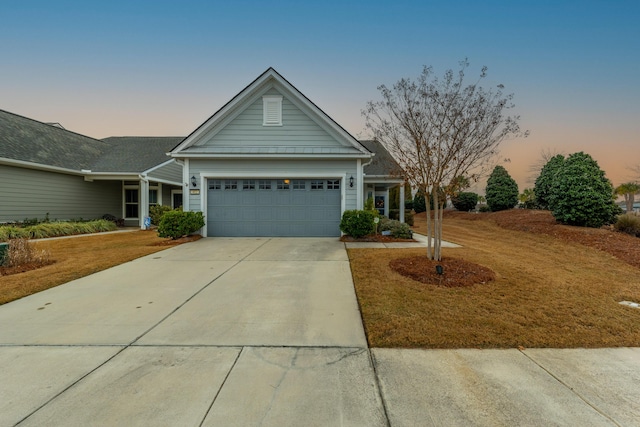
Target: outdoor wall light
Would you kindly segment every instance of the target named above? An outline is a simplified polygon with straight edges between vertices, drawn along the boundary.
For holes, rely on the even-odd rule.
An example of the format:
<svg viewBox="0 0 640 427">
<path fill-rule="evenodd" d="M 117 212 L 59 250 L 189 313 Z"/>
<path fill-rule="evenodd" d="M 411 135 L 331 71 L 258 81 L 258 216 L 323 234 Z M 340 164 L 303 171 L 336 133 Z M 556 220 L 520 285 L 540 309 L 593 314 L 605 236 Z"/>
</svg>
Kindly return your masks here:
<svg viewBox="0 0 640 427">
<path fill-rule="evenodd" d="M 444 272 L 443 266 L 438 264 L 435 268 L 438 275 L 442 275 Z"/>
<path fill-rule="evenodd" d="M 352 187 L 353 187 L 354 183 L 354 179 L 352 175 L 349 180 L 349 186 Z"/>
<path fill-rule="evenodd" d="M 191 178 L 191 183 L 194 188 L 198 185 L 197 184 L 196 178 L 197 177 L 193 176 Z"/>
</svg>

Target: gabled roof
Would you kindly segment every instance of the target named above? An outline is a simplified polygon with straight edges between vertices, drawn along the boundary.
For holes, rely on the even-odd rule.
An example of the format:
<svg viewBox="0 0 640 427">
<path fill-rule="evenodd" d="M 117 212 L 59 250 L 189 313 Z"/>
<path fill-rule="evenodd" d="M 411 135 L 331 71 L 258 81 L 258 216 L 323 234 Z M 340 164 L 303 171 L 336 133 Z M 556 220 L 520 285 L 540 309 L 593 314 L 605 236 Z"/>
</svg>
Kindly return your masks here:
<svg viewBox="0 0 640 427">
<path fill-rule="evenodd" d="M 85 136 L 5 111 L 0 109 L 0 158 L 73 170 L 90 169 L 95 162 L 107 147 L 105 142 Z"/>
<path fill-rule="evenodd" d="M 402 168 L 400 166 L 393 157 L 386 149 L 383 144 L 376 140 L 362 140 L 359 142 L 376 155 L 369 164 L 364 166 L 363 170 L 366 176 L 374 176 L 379 177 L 384 176 L 401 178 L 403 174 Z"/>
<path fill-rule="evenodd" d="M 203 156 L 214 157 L 247 156 L 251 155 L 264 156 L 295 156 L 320 155 L 339 157 L 369 158 L 372 154 L 351 135 L 282 76 L 274 68 L 269 68 L 215 113 L 179 144 L 172 149 L 170 154 L 175 157 Z M 278 91 L 283 92 L 288 100 L 292 102 L 317 124 L 327 131 L 342 146 L 328 147 L 270 147 L 270 148 L 246 146 L 242 147 L 216 146 L 200 146 L 201 138 L 210 133 L 222 128 L 246 109 L 255 99 L 263 94 L 272 87 L 277 87 Z"/>
<path fill-rule="evenodd" d="M 143 172 L 171 159 L 165 154 L 169 151 L 177 144 L 185 138 L 183 137 L 110 137 L 102 140 L 108 144 L 108 149 L 92 166 L 92 171 L 109 172 Z"/>
</svg>

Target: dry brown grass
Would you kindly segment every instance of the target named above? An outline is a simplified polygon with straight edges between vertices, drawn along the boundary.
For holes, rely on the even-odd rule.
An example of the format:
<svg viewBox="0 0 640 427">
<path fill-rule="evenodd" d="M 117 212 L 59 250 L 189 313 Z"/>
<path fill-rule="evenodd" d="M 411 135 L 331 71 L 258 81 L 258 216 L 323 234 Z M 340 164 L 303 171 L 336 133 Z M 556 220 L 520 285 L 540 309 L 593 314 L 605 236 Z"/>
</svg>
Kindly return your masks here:
<svg viewBox="0 0 640 427">
<path fill-rule="evenodd" d="M 0 276 L 0 305 L 67 282 L 149 254 L 163 250 L 171 246 L 157 244 L 168 241 L 158 237 L 154 231 L 136 231 L 128 232 L 42 241 L 33 243 L 36 250 L 47 250 L 54 263 L 40 268 L 16 274 Z"/>
<path fill-rule="evenodd" d="M 640 302 L 640 270 L 600 250 L 573 243 L 548 235 L 503 229 L 491 221 L 471 221 L 447 217 L 444 223 L 444 238 L 465 246 L 457 249 L 443 249 L 443 256 L 460 258 L 489 268 L 496 273 L 496 281 L 465 288 L 449 288 L 429 286 L 399 275 L 389 267 L 389 261 L 398 258 L 424 254 L 425 249 L 350 249 L 349 254 L 357 293 L 370 346 L 375 347 L 474 348 L 550 347 L 554 348 L 640 346 L 640 310 L 620 305 L 618 301 L 627 300 Z"/>
</svg>

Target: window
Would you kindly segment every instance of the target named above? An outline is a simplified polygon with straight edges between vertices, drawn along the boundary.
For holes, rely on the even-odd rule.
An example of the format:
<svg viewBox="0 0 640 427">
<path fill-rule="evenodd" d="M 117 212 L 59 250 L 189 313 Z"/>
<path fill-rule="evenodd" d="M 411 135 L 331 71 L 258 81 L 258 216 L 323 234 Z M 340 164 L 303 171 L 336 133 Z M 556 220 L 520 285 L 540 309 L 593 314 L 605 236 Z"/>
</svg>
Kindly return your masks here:
<svg viewBox="0 0 640 427">
<path fill-rule="evenodd" d="M 324 181 L 317 181 L 313 180 L 315 181 L 311 181 L 311 190 L 323 190 L 324 188 Z"/>
<path fill-rule="evenodd" d="M 264 95 L 263 98 L 263 126 L 282 126 L 282 96 L 276 95 Z"/>
<path fill-rule="evenodd" d="M 292 184 L 293 186 L 293 190 L 305 190 L 306 188 L 306 182 L 303 180 L 293 180 Z"/>
<path fill-rule="evenodd" d="M 271 181 L 269 180 L 259 180 L 258 183 L 259 189 L 262 190 L 270 190 L 271 188 Z"/>
<path fill-rule="evenodd" d="M 243 190 L 255 190 L 255 180 L 244 180 L 243 183 Z"/>
<path fill-rule="evenodd" d="M 237 190 L 238 186 L 237 180 L 225 180 L 225 184 L 224 189 L 227 190 Z"/>
<path fill-rule="evenodd" d="M 125 188 L 125 218 L 138 218 L 138 206 L 139 202 L 138 193 L 138 188 Z"/>
<path fill-rule="evenodd" d="M 221 180 L 209 180 L 209 189 L 212 190 L 220 190 L 221 188 Z"/>
<path fill-rule="evenodd" d="M 277 183 L 277 189 L 280 190 L 286 190 L 290 189 L 290 180 L 286 179 L 284 180 L 278 180 Z"/>
<path fill-rule="evenodd" d="M 149 190 L 149 206 L 153 206 L 158 204 L 158 189 L 156 188 L 154 188 Z"/>
<path fill-rule="evenodd" d="M 340 189 L 340 180 L 328 180 L 327 183 L 327 189 L 332 190 L 330 189 L 334 189 L 335 190 Z"/>
</svg>

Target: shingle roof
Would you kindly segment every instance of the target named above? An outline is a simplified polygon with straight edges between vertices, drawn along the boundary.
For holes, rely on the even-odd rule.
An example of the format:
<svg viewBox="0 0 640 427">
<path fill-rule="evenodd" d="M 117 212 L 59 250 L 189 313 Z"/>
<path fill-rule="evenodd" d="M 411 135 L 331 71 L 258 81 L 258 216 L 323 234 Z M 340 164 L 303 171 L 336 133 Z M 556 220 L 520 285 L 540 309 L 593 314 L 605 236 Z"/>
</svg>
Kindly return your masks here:
<svg viewBox="0 0 640 427">
<path fill-rule="evenodd" d="M 172 159 L 165 155 L 185 137 L 110 137 L 102 140 L 107 144 L 109 148 L 92 166 L 93 172 L 141 172 Z"/>
<path fill-rule="evenodd" d="M 117 172 L 140 173 L 171 159 L 166 154 L 185 137 L 112 137 L 100 140 L 68 131 L 52 124 L 48 124 L 0 110 L 0 157 L 48 166 L 53 166 L 77 171 L 88 170 L 95 172 Z"/>
<path fill-rule="evenodd" d="M 75 133 L 5 111 L 0 110 L 0 157 L 51 166 L 75 170 L 90 169 L 92 165 L 99 157 L 107 146 L 105 142 Z"/>
<path fill-rule="evenodd" d="M 363 140 L 358 141 L 370 151 L 375 153 L 372 162 L 364 167 L 364 174 L 371 176 L 391 176 L 398 177 L 402 176 L 402 169 L 396 161 L 381 143 L 376 140 Z"/>
</svg>

